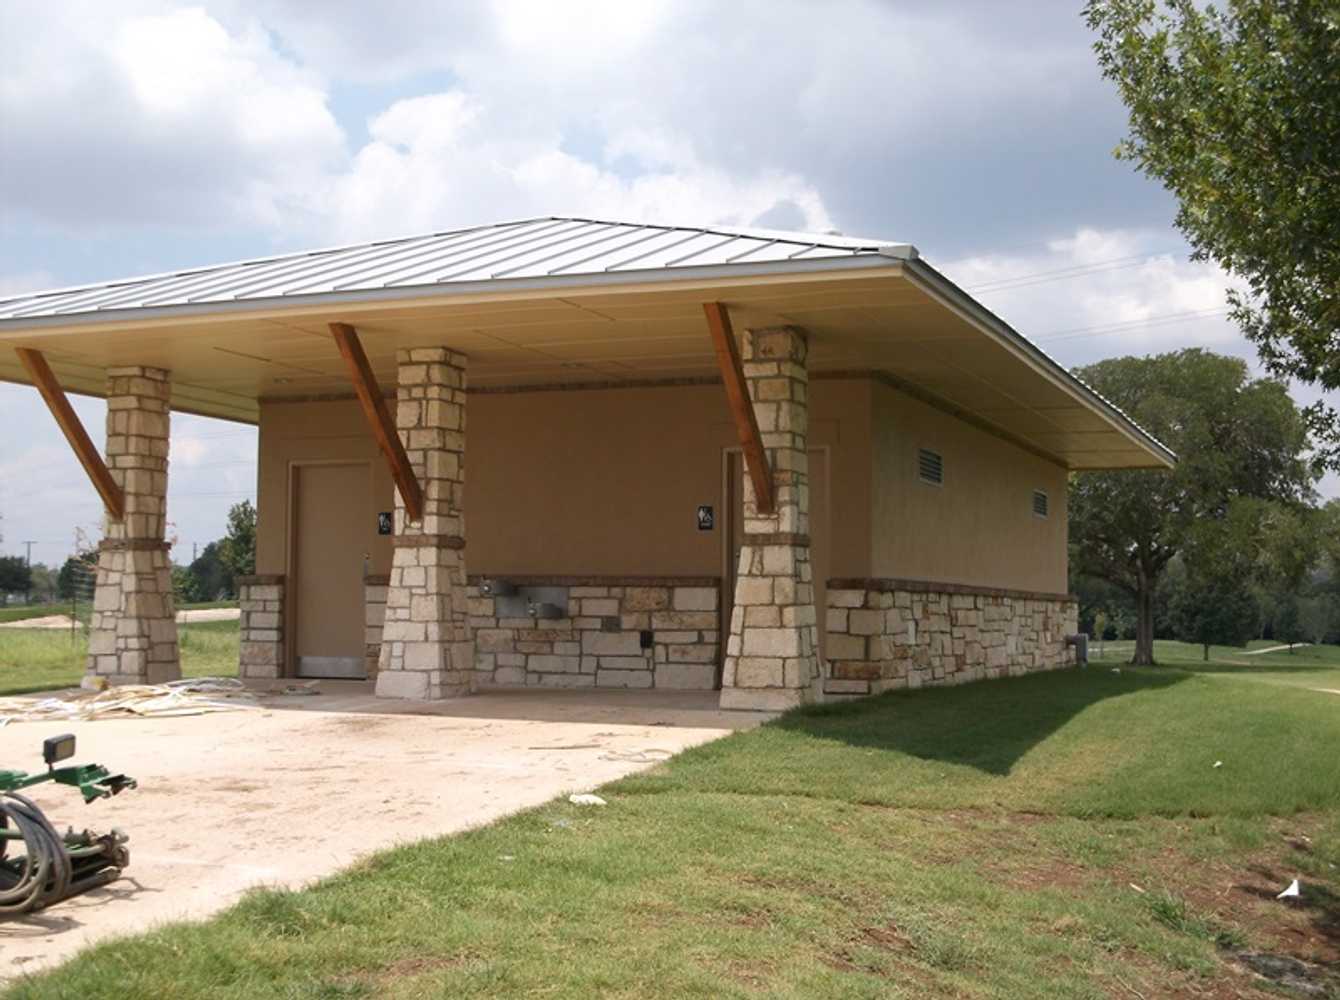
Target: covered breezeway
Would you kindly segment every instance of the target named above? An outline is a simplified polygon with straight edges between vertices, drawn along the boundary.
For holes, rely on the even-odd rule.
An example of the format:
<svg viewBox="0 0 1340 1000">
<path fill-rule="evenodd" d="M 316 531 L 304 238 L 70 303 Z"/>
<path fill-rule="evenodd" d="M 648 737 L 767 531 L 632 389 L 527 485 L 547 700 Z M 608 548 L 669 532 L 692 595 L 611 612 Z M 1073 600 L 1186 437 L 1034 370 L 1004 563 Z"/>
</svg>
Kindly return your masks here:
<svg viewBox="0 0 1340 1000">
<path fill-rule="evenodd" d="M 27 917 L 0 923 L 0 981 L 61 961 L 83 946 L 170 920 L 204 917 L 235 902 L 247 889 L 261 884 L 294 887 L 331 874 L 372 852 L 414 840 L 457 832 L 645 768 L 681 750 L 760 723 L 764 714 L 718 711 L 715 692 L 507 691 L 431 703 L 378 700 L 367 682 L 325 682 L 318 697 L 264 697 L 257 708 L 208 715 L 69 723 L 16 723 L 0 729 L 0 759 L 15 767 L 40 768 L 42 739 L 66 731 L 77 734 L 79 761 L 95 761 L 138 778 L 139 788 L 85 807 L 72 790 L 40 786 L 34 798 L 56 823 L 123 828 L 130 836 L 131 864 L 120 881 Z"/>
</svg>

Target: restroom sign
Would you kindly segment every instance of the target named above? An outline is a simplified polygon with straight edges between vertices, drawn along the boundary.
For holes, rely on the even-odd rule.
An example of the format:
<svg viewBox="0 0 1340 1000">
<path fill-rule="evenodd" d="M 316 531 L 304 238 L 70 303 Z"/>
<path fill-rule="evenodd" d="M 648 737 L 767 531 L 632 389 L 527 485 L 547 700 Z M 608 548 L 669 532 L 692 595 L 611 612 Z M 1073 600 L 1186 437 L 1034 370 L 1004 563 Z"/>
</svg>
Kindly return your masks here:
<svg viewBox="0 0 1340 1000">
<path fill-rule="evenodd" d="M 697 527 L 699 531 L 713 531 L 715 522 L 714 508 L 710 505 L 699 505 L 697 509 Z"/>
</svg>

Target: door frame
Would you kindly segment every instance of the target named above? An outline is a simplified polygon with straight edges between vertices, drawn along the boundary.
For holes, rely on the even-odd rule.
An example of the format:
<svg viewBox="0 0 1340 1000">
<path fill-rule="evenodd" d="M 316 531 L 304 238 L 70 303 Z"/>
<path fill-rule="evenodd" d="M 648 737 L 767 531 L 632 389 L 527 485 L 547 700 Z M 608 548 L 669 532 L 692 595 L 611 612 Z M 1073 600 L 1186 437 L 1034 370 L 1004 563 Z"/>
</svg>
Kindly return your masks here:
<svg viewBox="0 0 1340 1000">
<path fill-rule="evenodd" d="M 733 585 L 736 570 L 732 564 L 734 499 L 731 476 L 733 456 L 739 455 L 743 464 L 743 450 L 741 446 L 723 446 L 721 456 L 721 472 L 722 534 L 720 558 L 721 580 L 719 635 L 719 652 L 716 677 L 716 688 L 721 689 L 727 646 L 730 633 L 730 620 L 734 607 Z M 832 510 L 834 505 L 832 487 L 832 462 L 833 446 L 828 444 L 807 445 L 806 453 L 822 452 L 824 457 L 824 482 L 827 501 L 824 513 L 830 560 L 832 555 Z M 816 617 L 826 613 L 816 604 Z M 811 513 L 811 540 L 813 537 L 813 517 Z"/>
<path fill-rule="evenodd" d="M 299 472 L 303 467 L 324 466 L 360 466 L 367 470 L 371 489 L 373 466 L 371 460 L 355 458 L 326 458 L 322 459 L 288 459 L 285 476 L 286 500 L 285 586 L 283 615 L 284 637 L 284 662 L 281 668 L 281 677 L 286 678 L 296 677 L 296 641 L 297 637 L 299 569 L 297 518 L 299 505 Z M 363 580 L 367 577 L 368 564 L 365 558 Z M 366 605 L 365 587 L 362 599 Z"/>
</svg>

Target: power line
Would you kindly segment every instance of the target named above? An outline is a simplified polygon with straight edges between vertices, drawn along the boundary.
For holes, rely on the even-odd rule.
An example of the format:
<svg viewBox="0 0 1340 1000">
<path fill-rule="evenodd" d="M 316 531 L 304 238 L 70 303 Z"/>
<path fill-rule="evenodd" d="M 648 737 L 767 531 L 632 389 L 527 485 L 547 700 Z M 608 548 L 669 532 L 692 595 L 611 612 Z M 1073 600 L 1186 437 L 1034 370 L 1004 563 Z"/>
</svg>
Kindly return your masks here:
<svg viewBox="0 0 1340 1000">
<path fill-rule="evenodd" d="M 207 463 L 196 465 L 189 465 L 179 462 L 177 468 L 177 474 L 183 474 L 188 471 L 200 469 L 204 469 L 245 466 L 253 466 L 257 464 L 257 459 L 251 459 L 247 460 L 241 460 Z"/>
<path fill-rule="evenodd" d="M 1163 325 L 1188 319 L 1203 318 L 1226 314 L 1230 311 L 1227 307 L 1165 314 L 1137 320 L 1057 331 L 1049 334 L 1033 338 L 1036 342 L 1053 342 L 1127 331 L 1152 326 Z"/>
<path fill-rule="evenodd" d="M 248 431 L 232 431 L 213 434 L 197 435 L 188 433 L 187 436 L 195 440 L 213 440 L 245 436 L 254 436 L 258 431 L 256 428 Z"/>
<path fill-rule="evenodd" d="M 169 491 L 168 498 L 170 500 L 185 498 L 253 497 L 255 493 L 254 489 L 246 491 L 218 492 L 182 492 L 178 493 Z"/>
<path fill-rule="evenodd" d="M 1137 267 L 1156 259 L 1156 255 L 1141 254 L 1084 265 L 1080 265 L 1027 274 L 971 286 L 967 290 L 977 293 L 990 293 L 1052 282 Z"/>
</svg>

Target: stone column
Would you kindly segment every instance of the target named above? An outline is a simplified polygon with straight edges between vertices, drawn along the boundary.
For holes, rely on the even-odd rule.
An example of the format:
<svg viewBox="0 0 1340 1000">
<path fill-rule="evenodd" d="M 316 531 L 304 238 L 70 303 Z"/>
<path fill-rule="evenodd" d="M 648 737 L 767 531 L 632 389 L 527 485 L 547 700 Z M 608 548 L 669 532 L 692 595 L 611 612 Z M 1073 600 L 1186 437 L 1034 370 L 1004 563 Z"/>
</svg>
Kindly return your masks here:
<svg viewBox="0 0 1340 1000">
<path fill-rule="evenodd" d="M 125 510 L 123 520 L 107 518 L 99 554 L 89 646 L 88 673 L 115 683 L 157 683 L 181 677 L 168 547 L 164 540 L 168 459 L 170 385 L 168 371 L 143 367 L 120 367 L 108 369 L 106 462 L 113 478 L 124 492 Z"/>
<path fill-rule="evenodd" d="M 817 641 L 817 623 L 809 548 L 807 423 L 808 403 L 807 341 L 804 332 L 792 327 L 745 332 L 740 346 L 743 369 L 763 443 L 772 470 L 775 510 L 771 515 L 759 513 L 750 476 L 744 475 L 744 536 L 739 563 L 720 703 L 723 708 L 781 710 L 813 700 L 820 674 Z"/>
<path fill-rule="evenodd" d="M 423 520 L 410 522 L 397 492 L 393 561 L 386 601 L 376 684 L 378 696 L 414 699 L 439 699 L 468 693 L 474 662 L 474 644 L 468 623 L 464 553 L 465 356 L 444 348 L 417 348 L 399 351 L 397 429 L 424 493 Z"/>
<path fill-rule="evenodd" d="M 238 588 L 240 609 L 239 676 L 243 679 L 276 679 L 284 676 L 286 657 L 284 633 L 285 601 L 285 577 L 281 574 L 239 576 L 234 579 Z"/>
</svg>

